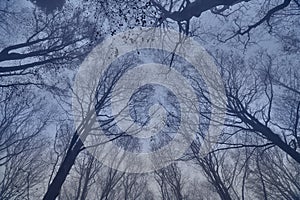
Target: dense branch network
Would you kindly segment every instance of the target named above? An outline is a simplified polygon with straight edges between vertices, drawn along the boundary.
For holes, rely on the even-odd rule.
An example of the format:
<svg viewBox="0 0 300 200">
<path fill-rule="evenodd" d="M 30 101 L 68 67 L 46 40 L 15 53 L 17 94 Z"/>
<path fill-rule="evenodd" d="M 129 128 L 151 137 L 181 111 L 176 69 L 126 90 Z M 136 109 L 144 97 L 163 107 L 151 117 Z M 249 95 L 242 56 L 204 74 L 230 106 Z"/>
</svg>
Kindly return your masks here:
<svg viewBox="0 0 300 200">
<path fill-rule="evenodd" d="M 35 74 L 31 69 L 48 65 L 52 65 L 51 68 L 59 68 L 59 66 L 80 60 L 90 46 L 87 45 L 93 34 L 93 26 L 87 27 L 90 24 L 83 18 L 82 11 L 79 11 L 69 18 L 61 22 L 57 19 L 62 18 L 63 12 L 58 12 L 50 16 L 45 17 L 45 20 L 37 15 L 39 15 L 38 11 L 34 11 L 33 15 L 34 17 L 35 29 L 27 38 L 24 42 L 19 42 L 19 43 L 4 47 L 0 52 L 0 77 L 4 77 L 11 76 L 29 74 L 27 73 Z M 80 29 L 75 29 L 74 24 L 80 25 Z"/>
<path fill-rule="evenodd" d="M 153 6 L 154 6 L 161 12 L 161 16 L 159 20 L 161 23 L 167 19 L 170 19 L 178 23 L 179 27 L 179 30 L 189 34 L 189 24 L 190 20 L 194 17 L 200 17 L 202 13 L 207 12 L 205 11 L 210 11 L 214 14 L 221 14 L 232 6 L 246 2 L 250 2 L 250 0 L 196 0 L 192 2 L 188 0 L 183 1 L 180 7 L 176 11 L 172 11 L 173 7 L 173 0 L 171 2 L 168 10 L 162 5 L 155 0 L 150 0 Z M 257 27 L 265 22 L 269 23 L 271 17 L 277 12 L 289 6 L 292 0 L 284 0 L 284 2 L 274 7 L 267 12 L 264 17 L 263 17 L 255 23 L 249 26 L 245 29 L 240 28 L 240 29 L 227 39 L 228 40 L 238 35 L 244 35 L 248 33 L 253 29 Z M 182 25 L 185 24 L 185 27 Z M 294 2 L 298 3 L 297 1 Z"/>
</svg>

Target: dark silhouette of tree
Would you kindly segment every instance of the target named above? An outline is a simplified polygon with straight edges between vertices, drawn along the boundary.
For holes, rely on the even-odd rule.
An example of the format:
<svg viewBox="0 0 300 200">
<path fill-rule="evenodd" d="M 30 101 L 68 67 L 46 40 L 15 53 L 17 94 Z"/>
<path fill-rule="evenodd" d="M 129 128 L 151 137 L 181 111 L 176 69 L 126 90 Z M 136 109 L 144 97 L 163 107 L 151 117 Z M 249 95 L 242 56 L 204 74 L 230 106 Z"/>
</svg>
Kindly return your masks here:
<svg viewBox="0 0 300 200">
<path fill-rule="evenodd" d="M 37 97 L 30 87 L 26 86 L 17 88 L 0 88 L 1 93 L 0 98 L 0 166 L 1 170 L 0 197 L 2 199 L 18 199 L 16 198 L 28 199 L 32 198 L 36 193 L 41 192 L 38 185 L 41 183 L 44 178 L 46 168 L 45 149 L 42 148 L 48 144 L 49 140 L 44 133 L 50 122 L 51 115 L 46 108 L 45 101 Z M 38 121 L 34 120 L 37 118 L 41 119 Z"/>
<path fill-rule="evenodd" d="M 65 3 L 65 0 L 54 0 L 50 2 L 46 0 L 31 0 L 31 2 L 32 2 L 36 5 L 42 10 L 46 12 L 47 14 L 51 13 L 56 10 L 61 10 Z"/>
<path fill-rule="evenodd" d="M 24 75 L 32 75 L 39 76 L 39 71 L 42 67 L 47 70 L 56 69 L 56 70 L 70 64 L 75 65 L 76 60 L 80 62 L 90 47 L 88 45 L 94 33 L 94 26 L 91 24 L 84 18 L 82 9 L 72 13 L 67 10 L 63 10 L 48 16 L 44 16 L 38 11 L 33 11 L 33 21 L 31 22 L 35 24 L 33 30 L 29 30 L 28 35 L 25 41 L 2 48 L 0 52 L 0 77 Z M 64 20 L 64 16 L 69 13 L 71 15 Z"/>
<path fill-rule="evenodd" d="M 159 186 L 160 193 L 161 199 L 167 200 L 171 199 L 182 200 L 184 199 L 183 188 L 184 183 L 181 172 L 180 168 L 178 167 L 176 163 L 168 166 L 162 169 L 158 170 L 154 172 L 156 181 Z"/>
<path fill-rule="evenodd" d="M 172 0 L 163 2 L 159 2 L 155 0 L 150 0 L 151 4 L 160 12 L 160 16 L 157 20 L 157 24 L 161 24 L 168 19 L 175 21 L 179 26 L 179 30 L 189 34 L 190 28 L 190 22 L 193 17 L 200 17 L 204 12 L 209 11 L 216 15 L 221 15 L 225 17 L 231 14 L 230 8 L 236 5 L 238 6 L 248 2 L 250 4 L 254 1 L 247 0 L 201 0 L 189 1 L 191 0 L 175 1 Z M 237 36 L 238 35 L 242 35 L 249 34 L 249 32 L 264 23 L 270 24 L 271 19 L 275 13 L 284 9 L 292 4 L 292 0 L 284 0 L 283 2 L 268 8 L 263 17 L 262 17 L 255 22 L 245 27 L 238 27 L 234 34 L 227 39 L 227 40 Z M 294 3 L 298 6 L 300 5 L 296 0 Z M 261 3 L 263 6 L 266 1 L 262 1 Z"/>
</svg>

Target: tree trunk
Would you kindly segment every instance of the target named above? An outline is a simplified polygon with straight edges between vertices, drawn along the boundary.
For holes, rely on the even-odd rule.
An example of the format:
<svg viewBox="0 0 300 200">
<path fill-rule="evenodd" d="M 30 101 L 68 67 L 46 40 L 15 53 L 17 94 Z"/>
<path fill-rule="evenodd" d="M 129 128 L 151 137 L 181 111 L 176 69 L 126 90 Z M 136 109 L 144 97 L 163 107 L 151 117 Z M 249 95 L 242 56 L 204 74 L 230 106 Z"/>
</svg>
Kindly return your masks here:
<svg viewBox="0 0 300 200">
<path fill-rule="evenodd" d="M 56 198 L 59 194 L 62 186 L 72 167 L 76 159 L 76 158 L 82 149 L 83 145 L 82 141 L 79 139 L 76 133 L 73 137 L 77 138 L 74 148 L 70 148 L 67 153 L 62 163 L 59 168 L 57 173 L 55 177 L 49 186 L 47 191 L 45 195 L 44 196 L 43 200 L 55 200 Z"/>
</svg>

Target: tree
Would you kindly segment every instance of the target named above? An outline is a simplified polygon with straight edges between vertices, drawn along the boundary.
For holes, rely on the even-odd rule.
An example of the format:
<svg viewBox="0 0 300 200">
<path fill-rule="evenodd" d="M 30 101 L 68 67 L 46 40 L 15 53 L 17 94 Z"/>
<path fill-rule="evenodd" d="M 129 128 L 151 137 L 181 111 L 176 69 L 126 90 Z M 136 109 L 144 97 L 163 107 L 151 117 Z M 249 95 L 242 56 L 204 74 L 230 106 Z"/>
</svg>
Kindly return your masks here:
<svg viewBox="0 0 300 200">
<path fill-rule="evenodd" d="M 227 17 L 232 14 L 231 7 L 241 9 L 242 6 L 248 2 L 248 5 L 254 5 L 253 1 L 247 0 L 215 0 L 211 1 L 207 0 L 196 0 L 192 2 L 188 0 L 178 1 L 174 1 L 172 0 L 163 2 L 159 2 L 155 0 L 150 0 L 151 4 L 157 9 L 160 15 L 156 22 L 158 25 L 170 19 L 178 24 L 179 30 L 184 32 L 189 35 L 190 31 L 190 25 L 192 17 L 199 17 L 207 11 L 211 11 L 212 14 Z M 270 24 L 271 19 L 274 14 L 286 8 L 292 4 L 292 0 L 284 0 L 283 2 L 273 6 L 271 8 L 267 1 L 260 2 L 261 6 L 261 10 L 264 10 L 264 15 L 254 23 L 252 23 L 245 27 L 238 24 L 240 23 L 235 23 L 237 28 L 232 35 L 225 40 L 231 39 L 239 35 L 249 34 L 252 29 L 254 29 L 264 23 Z M 293 2 L 298 6 L 299 6 L 298 0 Z"/>
<path fill-rule="evenodd" d="M 273 83 L 268 76 L 261 77 L 262 73 L 256 75 L 252 73 L 246 74 L 238 72 L 236 69 L 232 71 L 231 69 L 224 71 L 227 77 L 227 89 L 226 89 L 228 105 L 227 104 L 228 111 L 228 115 L 239 120 L 232 119 L 232 125 L 228 123 L 227 125 L 235 127 L 258 134 L 261 134 L 262 137 L 271 142 L 272 144 L 277 146 L 300 164 L 300 153 L 291 146 L 288 138 L 287 139 L 288 133 L 284 131 L 280 134 L 275 130 L 275 127 L 281 127 L 280 122 L 277 121 L 275 116 L 276 110 L 274 104 L 276 104 L 276 95 Z M 251 106 L 258 101 L 262 101 L 262 106 L 258 107 Z M 267 72 L 272 69 L 272 63 L 268 62 L 266 68 Z M 298 119 L 296 120 L 292 126 L 297 127 Z M 232 63 L 231 66 L 233 67 L 238 65 Z M 242 78 L 241 76 L 247 77 L 247 80 Z M 276 94 L 280 97 L 282 94 Z M 237 57 L 234 62 L 237 62 Z M 294 135 L 295 138 L 299 137 Z"/>
<path fill-rule="evenodd" d="M 159 185 L 159 189 L 161 197 L 161 199 L 165 200 L 174 199 L 180 200 L 185 199 L 185 197 L 183 193 L 184 181 L 182 177 L 181 171 L 177 164 L 172 164 L 162 169 L 155 171 L 155 179 L 158 185 Z"/>
<path fill-rule="evenodd" d="M 34 10 L 29 19 L 33 25 L 32 29 L 28 30 L 25 41 L 5 47 L 0 51 L 0 63 L 1 61 L 0 74 L 1 78 L 9 76 L 29 75 L 40 76 L 39 69 L 45 68 L 44 72 L 53 69 L 58 69 L 65 65 L 76 62 L 81 60 L 89 48 L 89 43 L 95 31 L 95 27 L 83 16 L 84 10 L 79 9 L 75 12 L 71 13 L 70 17 L 65 18 L 66 14 L 70 13 L 70 10 L 66 9 L 67 10 L 58 11 L 54 14 L 45 16 L 38 10 Z M 75 25 L 81 28 L 75 28 Z M 10 63 L 8 65 L 3 63 Z"/>
<path fill-rule="evenodd" d="M 287 199 L 295 199 L 299 198 L 299 164 L 292 160 L 290 160 L 277 148 L 270 150 L 258 150 L 255 154 L 256 159 L 253 163 L 253 166 L 250 166 L 252 173 L 249 177 L 251 186 L 253 186 L 254 194 L 256 194 L 257 198 L 266 199 L 282 198 Z"/>
<path fill-rule="evenodd" d="M 1 92 L 0 99 L 1 110 L 0 119 L 0 168 L 2 173 L 1 180 L 0 199 L 16 199 L 20 198 L 27 199 L 33 198 L 36 194 L 40 193 L 38 185 L 43 181 L 46 168 L 45 152 L 43 150 L 43 146 L 48 145 L 48 138 L 44 134 L 49 124 L 51 116 L 47 108 L 43 99 L 37 97 L 31 90 L 32 88 L 27 86 L 23 86 L 20 88 L 0 88 Z M 37 118 L 41 119 L 38 121 L 34 120 Z"/>
</svg>

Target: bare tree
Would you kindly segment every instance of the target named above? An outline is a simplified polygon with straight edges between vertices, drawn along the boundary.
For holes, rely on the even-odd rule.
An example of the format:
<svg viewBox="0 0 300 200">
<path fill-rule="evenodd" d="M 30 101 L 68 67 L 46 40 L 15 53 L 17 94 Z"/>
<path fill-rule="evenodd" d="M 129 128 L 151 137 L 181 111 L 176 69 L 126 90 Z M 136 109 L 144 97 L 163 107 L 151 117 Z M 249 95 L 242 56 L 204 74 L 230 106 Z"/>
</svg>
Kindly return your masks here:
<svg viewBox="0 0 300 200">
<path fill-rule="evenodd" d="M 299 165 L 294 161 L 287 158 L 282 151 L 277 148 L 273 149 L 263 150 L 258 150 L 255 154 L 256 159 L 250 167 L 252 172 L 250 177 L 249 175 L 249 185 L 253 187 L 255 195 L 256 193 L 257 198 L 266 199 L 282 198 L 287 199 L 299 199 Z"/>
<path fill-rule="evenodd" d="M 194 17 L 198 18 L 203 14 L 208 11 L 217 16 L 220 15 L 226 18 L 235 12 L 235 9 L 235 8 L 240 9 L 245 5 L 257 4 L 256 2 L 248 0 L 216 0 L 212 1 L 206 0 L 199 0 L 191 1 L 187 0 L 177 1 L 172 0 L 168 1 L 162 1 L 150 0 L 151 4 L 156 8 L 159 13 L 159 17 L 156 18 L 156 24 L 160 24 L 170 19 L 178 24 L 179 30 L 188 34 L 190 33 L 190 29 L 191 19 Z M 296 1 L 292 2 L 292 0 L 284 0 L 283 2 L 273 5 L 270 4 L 269 1 L 258 1 L 261 6 L 260 10 L 264 10 L 264 14 L 255 22 L 245 26 L 240 26 L 239 22 L 235 22 L 236 28 L 233 34 L 225 40 L 231 39 L 239 35 L 245 35 L 249 34 L 252 29 L 254 29 L 264 23 L 266 23 L 269 25 L 272 18 L 276 13 L 290 6 L 295 6 L 299 8 L 299 3 Z M 231 9 L 232 6 L 234 9 Z"/>
<path fill-rule="evenodd" d="M 91 23 L 88 18 L 84 16 L 84 9 L 77 9 L 73 13 L 73 8 L 70 6 L 65 9 L 50 15 L 45 15 L 39 10 L 32 10 L 32 14 L 28 16 L 24 12 L 25 18 L 21 25 L 26 31 L 25 38 L 18 39 L 16 43 L 4 46 L 0 51 L 0 76 L 3 81 L 6 80 L 8 86 L 19 84 L 31 83 L 35 80 L 40 80 L 45 77 L 41 73 L 54 73 L 65 67 L 71 68 L 76 65 L 76 62 L 81 61 L 88 51 L 94 40 L 94 37 L 96 26 Z M 31 22 L 32 26 L 28 28 L 25 23 L 27 23 L 26 19 Z M 6 36 L 2 40 L 11 40 L 10 36 Z M 13 16 L 18 17 L 23 14 L 18 13 Z M 32 80 L 24 80 L 24 76 Z M 17 77 L 21 77 L 17 79 L 11 80 L 11 78 L 15 78 Z M 11 19 L 9 23 L 15 23 Z M 2 16 L 8 18 L 11 16 Z"/>
<path fill-rule="evenodd" d="M 155 179 L 159 187 L 161 198 L 165 200 L 173 199 L 177 199 L 180 200 L 185 199 L 185 195 L 183 193 L 184 181 L 181 173 L 181 169 L 178 167 L 176 163 L 168 166 L 162 169 L 155 171 Z"/>
<path fill-rule="evenodd" d="M 40 193 L 38 184 L 40 184 L 44 178 L 44 173 L 46 169 L 46 163 L 43 146 L 48 145 L 47 136 L 43 134 L 47 127 L 51 116 L 45 105 L 45 101 L 43 99 L 39 98 L 32 92 L 30 87 L 25 86 L 21 88 L 0 88 L 1 92 L 0 99 L 1 108 L 0 121 L 0 158 L 1 180 L 0 199 L 29 199 L 34 197 L 35 193 Z M 41 119 L 38 121 L 34 120 L 37 118 Z"/>
<path fill-rule="evenodd" d="M 97 174 L 100 173 L 100 170 L 103 170 L 103 165 L 96 160 L 93 156 L 86 152 L 83 152 L 77 159 L 72 170 L 70 172 L 71 175 L 69 177 L 66 181 L 62 189 L 63 192 L 59 195 L 58 199 L 79 199 L 83 200 L 88 198 L 88 194 L 94 184 L 96 184 Z"/>
<path fill-rule="evenodd" d="M 298 162 L 300 162 L 300 153 L 291 146 L 288 138 L 290 138 L 289 133 L 284 130 L 283 132 L 277 131 L 275 127 L 281 127 L 280 123 L 276 118 L 276 109 L 274 104 L 276 104 L 277 96 L 279 97 L 283 94 L 275 93 L 274 85 L 268 76 L 262 76 L 261 71 L 257 68 L 252 68 L 253 72 L 250 65 L 247 69 L 243 60 L 238 57 L 225 57 L 219 63 L 230 67 L 223 68 L 223 73 L 226 78 L 226 88 L 228 116 L 230 116 L 225 125 L 244 132 L 248 132 L 259 135 L 267 141 L 265 144 L 259 144 L 257 145 L 267 146 L 276 145 L 282 150 Z M 262 64 L 260 69 L 269 69 L 272 63 L 266 63 L 268 64 L 267 68 Z M 237 68 L 239 65 L 240 69 Z"/>
<path fill-rule="evenodd" d="M 285 177 L 285 173 L 289 174 L 293 173 L 299 162 L 299 157 L 297 135 L 299 127 L 298 122 L 298 86 L 297 71 L 293 71 L 295 66 L 290 67 L 291 72 L 286 79 L 277 73 L 283 69 L 276 71 L 277 68 L 272 64 L 277 60 L 263 53 L 260 54 L 260 59 L 253 60 L 246 66 L 245 60 L 241 57 L 221 53 L 218 64 L 222 67 L 222 71 L 225 82 L 228 104 L 227 103 L 228 112 L 223 132 L 214 150 L 205 157 L 200 157 L 198 153 L 201 146 L 195 141 L 192 146 L 193 158 L 203 171 L 208 180 L 214 187 L 221 199 L 231 199 L 240 198 L 244 199 L 254 194 L 251 189 L 253 182 L 252 176 L 257 178 L 255 184 L 260 192 L 259 198 L 263 198 L 267 199 L 273 195 L 283 196 L 287 199 L 297 198 L 295 191 L 298 185 L 298 180 L 290 180 L 293 175 L 289 177 Z M 278 175 L 286 178 L 279 179 L 276 187 L 269 185 L 266 180 L 270 173 L 263 171 L 264 167 L 261 163 L 266 157 L 270 158 L 269 163 L 281 162 L 280 167 L 275 165 L 269 166 Z M 280 185 L 287 185 L 286 189 L 280 188 Z M 279 92 L 279 88 L 286 92 Z M 271 158 L 278 160 L 273 162 Z M 257 151 L 262 153 L 256 154 Z M 282 157 L 285 153 L 286 157 Z M 286 191 L 282 193 L 279 191 Z"/>
</svg>

